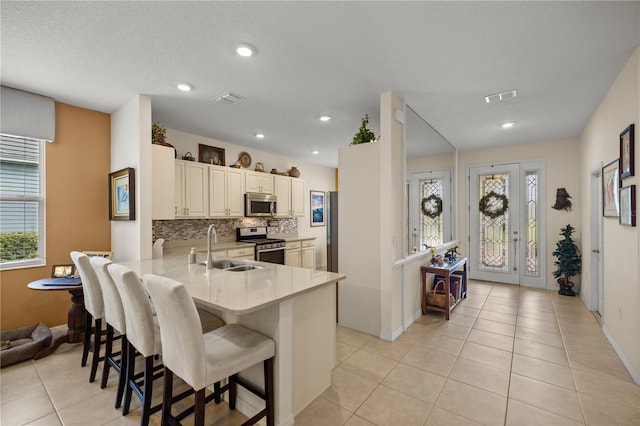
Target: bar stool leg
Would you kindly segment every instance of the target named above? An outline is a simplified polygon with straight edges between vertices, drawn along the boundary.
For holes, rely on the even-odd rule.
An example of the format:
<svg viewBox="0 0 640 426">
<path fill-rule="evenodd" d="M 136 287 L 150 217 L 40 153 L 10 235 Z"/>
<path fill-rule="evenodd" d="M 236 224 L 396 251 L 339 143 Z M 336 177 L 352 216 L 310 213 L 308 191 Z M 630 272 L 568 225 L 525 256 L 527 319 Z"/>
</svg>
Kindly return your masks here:
<svg viewBox="0 0 640 426">
<path fill-rule="evenodd" d="M 84 335 L 83 350 L 81 362 L 81 366 L 83 367 L 87 365 L 87 362 L 90 345 L 90 341 L 92 333 L 91 331 L 92 327 L 93 319 L 92 315 L 87 311 L 86 314 L 85 326 Z"/>
<path fill-rule="evenodd" d="M 95 379 L 98 367 L 100 355 L 101 338 L 102 328 L 102 319 L 95 319 L 95 329 L 93 334 L 94 336 L 93 353 L 91 369 L 90 378 L 91 383 L 95 381 Z"/>
</svg>

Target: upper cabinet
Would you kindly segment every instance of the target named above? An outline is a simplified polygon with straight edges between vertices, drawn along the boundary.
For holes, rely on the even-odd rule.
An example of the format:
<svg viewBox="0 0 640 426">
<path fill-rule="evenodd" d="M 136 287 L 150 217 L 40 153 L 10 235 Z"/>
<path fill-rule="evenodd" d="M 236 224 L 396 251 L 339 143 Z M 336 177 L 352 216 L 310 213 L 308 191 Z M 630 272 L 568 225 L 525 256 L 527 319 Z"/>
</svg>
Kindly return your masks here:
<svg viewBox="0 0 640 426">
<path fill-rule="evenodd" d="M 206 164 L 180 160 L 175 160 L 175 217 L 208 217 L 208 165 Z"/>
<path fill-rule="evenodd" d="M 296 178 L 281 176 L 274 176 L 274 192 L 277 198 L 277 210 L 275 216 L 278 217 L 300 217 L 304 216 L 304 181 Z"/>
<path fill-rule="evenodd" d="M 274 180 L 273 175 L 262 172 L 246 171 L 245 174 L 245 191 L 248 192 L 257 193 L 274 194 Z"/>
<path fill-rule="evenodd" d="M 174 192 L 170 190 L 168 194 L 166 189 L 173 186 L 175 177 L 174 172 L 174 150 L 169 147 L 153 144 L 152 147 L 152 220 L 166 220 L 175 218 L 175 205 Z"/>
<path fill-rule="evenodd" d="M 209 217 L 222 218 L 243 217 L 244 211 L 245 174 L 242 170 L 234 168 L 219 166 L 209 166 Z"/>
</svg>

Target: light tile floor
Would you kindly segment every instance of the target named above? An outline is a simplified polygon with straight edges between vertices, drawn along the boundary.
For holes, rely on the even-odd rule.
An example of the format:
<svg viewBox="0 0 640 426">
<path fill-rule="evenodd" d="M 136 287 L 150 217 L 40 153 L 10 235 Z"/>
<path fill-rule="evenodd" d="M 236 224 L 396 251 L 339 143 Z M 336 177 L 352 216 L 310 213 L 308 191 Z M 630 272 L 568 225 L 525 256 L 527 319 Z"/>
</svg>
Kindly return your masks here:
<svg viewBox="0 0 640 426">
<path fill-rule="evenodd" d="M 561 425 L 640 425 L 640 387 L 635 384 L 604 336 L 597 321 L 578 298 L 560 296 L 554 292 L 470 280 L 468 298 L 458 305 L 447 322 L 442 314 L 430 313 L 421 317 L 393 343 L 384 342 L 375 337 L 341 327 L 337 330 L 337 365 L 332 374 L 332 386 L 296 417 L 296 425 Z"/>
<path fill-rule="evenodd" d="M 448 323 L 440 313 L 424 315 L 393 343 L 338 326 L 336 367 L 332 373 L 332 386 L 296 417 L 296 425 L 546 425 L 640 425 L 640 387 L 635 384 L 602 333 L 595 319 L 578 298 L 560 296 L 556 293 L 491 283 L 469 281 L 469 297 L 455 308 Z M 0 369 L 0 424 L 4 426 L 23 425 L 138 425 L 140 412 L 138 400 L 133 398 L 131 413 L 125 417 L 113 408 L 116 376 L 112 376 L 106 389 L 100 389 L 99 381 L 88 383 L 89 367 L 79 368 L 81 345 L 63 345 L 52 355 L 39 361 L 29 361 Z M 247 418 L 236 412 L 229 412 L 225 403 L 219 406 L 209 404 L 206 425 L 238 425 Z M 155 386 L 154 403 L 160 400 L 160 386 Z M 156 413 L 150 424 L 161 424 Z M 192 415 L 184 424 L 192 423 Z"/>
</svg>

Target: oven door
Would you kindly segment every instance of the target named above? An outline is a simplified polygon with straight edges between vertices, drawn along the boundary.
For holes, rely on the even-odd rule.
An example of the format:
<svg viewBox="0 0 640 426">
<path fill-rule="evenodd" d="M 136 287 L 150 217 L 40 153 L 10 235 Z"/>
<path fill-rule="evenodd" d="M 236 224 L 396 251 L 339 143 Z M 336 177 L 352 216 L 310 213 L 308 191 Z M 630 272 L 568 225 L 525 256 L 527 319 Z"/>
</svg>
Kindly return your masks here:
<svg viewBox="0 0 640 426">
<path fill-rule="evenodd" d="M 285 247 L 280 248 L 266 249 L 262 250 L 258 249 L 256 255 L 257 260 L 259 261 L 271 263 L 285 265 Z"/>
</svg>

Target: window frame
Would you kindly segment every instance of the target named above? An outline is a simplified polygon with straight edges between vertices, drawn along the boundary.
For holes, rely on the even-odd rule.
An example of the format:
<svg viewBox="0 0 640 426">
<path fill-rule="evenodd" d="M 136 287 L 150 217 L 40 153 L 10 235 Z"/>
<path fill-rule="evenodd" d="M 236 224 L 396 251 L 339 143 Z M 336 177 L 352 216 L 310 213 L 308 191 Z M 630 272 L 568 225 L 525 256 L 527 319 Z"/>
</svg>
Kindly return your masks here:
<svg viewBox="0 0 640 426">
<path fill-rule="evenodd" d="M 17 138 L 27 140 L 37 141 L 39 146 L 38 159 L 38 172 L 39 196 L 4 196 L 0 195 L 0 201 L 34 201 L 38 203 L 37 227 L 38 231 L 38 256 L 33 259 L 26 259 L 0 262 L 0 271 L 46 266 L 46 155 L 45 151 L 46 141 L 42 139 L 38 139 L 0 133 L 0 138 L 4 137 Z"/>
</svg>

